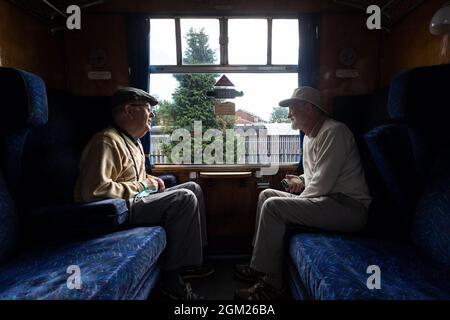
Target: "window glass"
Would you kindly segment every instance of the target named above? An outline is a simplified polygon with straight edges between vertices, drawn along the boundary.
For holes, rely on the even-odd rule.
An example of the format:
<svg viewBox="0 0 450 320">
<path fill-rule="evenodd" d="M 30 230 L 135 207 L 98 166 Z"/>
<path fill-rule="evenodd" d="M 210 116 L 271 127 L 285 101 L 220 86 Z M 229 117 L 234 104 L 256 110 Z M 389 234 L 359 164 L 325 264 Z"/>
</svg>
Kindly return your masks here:
<svg viewBox="0 0 450 320">
<path fill-rule="evenodd" d="M 151 74 L 150 79 L 150 93 L 156 97 L 161 102 L 156 111 L 156 116 L 152 130 L 152 159 L 154 164 L 167 164 L 174 163 L 171 158 L 171 153 L 176 143 L 171 142 L 171 136 L 176 129 L 184 128 L 191 133 L 195 130 L 194 121 L 201 122 L 202 154 L 213 140 L 207 133 L 209 128 L 219 132 L 218 140 L 222 139 L 225 149 L 227 139 L 226 130 L 233 130 L 245 133 L 242 152 L 235 149 L 233 164 L 256 164 L 261 163 L 261 149 L 276 162 L 283 163 L 294 163 L 299 161 L 300 147 L 298 130 L 291 130 L 290 121 L 287 117 L 287 108 L 282 108 L 277 105 L 279 101 L 289 97 L 298 83 L 298 77 L 296 73 L 270 74 L 239 74 L 225 74 L 234 85 L 234 89 L 245 92 L 243 96 L 228 100 L 235 104 L 233 116 L 220 117 L 215 115 L 214 101 L 206 97 L 206 91 L 212 89 L 215 81 L 223 74 Z M 216 159 L 221 158 L 223 162 L 215 163 L 209 162 L 202 157 L 201 164 L 228 164 L 225 150 L 222 155 L 216 155 Z M 192 149 L 191 162 L 195 164 L 194 153 Z M 267 138 L 263 137 L 265 129 L 267 134 Z"/>
<path fill-rule="evenodd" d="M 298 64 L 299 42 L 299 26 L 298 19 L 274 19 L 272 22 L 272 64 Z"/>
<path fill-rule="evenodd" d="M 191 65 L 196 64 L 218 64 L 220 61 L 220 48 L 219 44 L 220 24 L 218 19 L 181 19 L 180 24 L 182 40 L 183 64 Z"/>
<path fill-rule="evenodd" d="M 228 48 L 229 62 L 231 64 L 246 64 L 250 65 L 261 64 L 267 64 L 267 31 L 268 25 L 266 19 L 228 19 L 228 30 L 229 44 Z"/>
<path fill-rule="evenodd" d="M 176 44 L 175 27 L 175 23 L 174 19 L 150 19 L 150 65 L 176 65 Z"/>
</svg>

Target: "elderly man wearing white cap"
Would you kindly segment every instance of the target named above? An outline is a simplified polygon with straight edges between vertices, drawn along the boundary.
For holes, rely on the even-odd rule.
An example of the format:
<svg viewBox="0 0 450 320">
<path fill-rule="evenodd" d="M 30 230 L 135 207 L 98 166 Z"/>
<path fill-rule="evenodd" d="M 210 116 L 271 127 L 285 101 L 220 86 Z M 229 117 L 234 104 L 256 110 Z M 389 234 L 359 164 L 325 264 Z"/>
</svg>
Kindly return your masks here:
<svg viewBox="0 0 450 320">
<path fill-rule="evenodd" d="M 267 189 L 260 193 L 257 209 L 256 226 L 253 244 L 254 250 L 250 264 L 236 265 L 235 274 L 239 279 L 256 282 L 254 286 L 236 291 L 237 299 L 254 300 L 281 299 L 286 292 L 282 277 L 283 243 L 287 224 L 293 224 L 340 232 L 359 232 L 365 227 L 368 216 L 368 208 L 371 200 L 354 137 L 350 130 L 343 124 L 332 119 L 329 114 L 322 106 L 320 92 L 312 87 L 300 87 L 295 90 L 291 98 L 279 102 L 280 106 L 288 107 L 293 129 L 299 129 L 305 133 L 303 144 L 303 160 L 304 174 L 299 177 L 291 175 L 287 176 L 289 192 Z"/>
</svg>

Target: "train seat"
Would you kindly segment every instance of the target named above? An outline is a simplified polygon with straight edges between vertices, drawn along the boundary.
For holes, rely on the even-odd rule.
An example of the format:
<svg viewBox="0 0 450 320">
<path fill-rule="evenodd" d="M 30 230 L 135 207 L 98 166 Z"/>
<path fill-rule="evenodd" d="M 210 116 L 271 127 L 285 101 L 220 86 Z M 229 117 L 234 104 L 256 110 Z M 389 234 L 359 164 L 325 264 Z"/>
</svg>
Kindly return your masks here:
<svg viewBox="0 0 450 320">
<path fill-rule="evenodd" d="M 384 239 L 361 236 L 303 233 L 294 235 L 290 241 L 288 267 L 291 290 L 297 299 L 450 299 L 449 273 L 450 267 L 449 239 L 450 221 L 450 171 L 448 165 L 450 161 L 450 147 L 448 131 L 444 125 L 450 121 L 449 111 L 442 104 L 450 91 L 450 65 L 410 69 L 399 74 L 391 81 L 388 104 L 389 115 L 394 122 L 374 128 L 363 135 L 376 167 L 385 185 L 388 194 L 393 201 L 397 221 L 402 222 L 402 229 L 397 230 L 399 234 L 407 234 L 408 238 L 396 239 Z M 375 287 L 370 282 L 377 267 L 379 272 L 379 287 Z M 387 216 L 385 224 L 392 223 Z"/>
<path fill-rule="evenodd" d="M 128 214 L 124 200 L 112 199 L 86 204 L 77 205 L 71 204 L 72 192 L 64 188 L 72 183 L 70 178 L 77 175 L 70 171 L 70 166 L 76 166 L 77 145 L 72 143 L 75 135 L 70 126 L 73 120 L 70 114 L 49 112 L 45 84 L 39 77 L 24 71 L 8 68 L 0 68 L 0 92 L 3 100 L 0 105 L 0 222 L 0 299 L 146 299 L 159 277 L 158 259 L 166 244 L 165 231 L 159 227 L 145 227 L 126 230 L 123 224 Z M 63 163 L 57 161 L 63 158 L 69 160 Z M 79 127 L 88 125 L 80 121 Z M 100 228 L 94 228 L 98 222 Z"/>
</svg>

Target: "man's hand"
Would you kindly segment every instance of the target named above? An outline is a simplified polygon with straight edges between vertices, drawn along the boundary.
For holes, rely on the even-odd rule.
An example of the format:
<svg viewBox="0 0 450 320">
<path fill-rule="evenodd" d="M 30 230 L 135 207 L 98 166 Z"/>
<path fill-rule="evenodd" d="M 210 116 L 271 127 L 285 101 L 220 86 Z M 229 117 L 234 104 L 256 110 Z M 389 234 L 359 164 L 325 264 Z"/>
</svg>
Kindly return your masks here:
<svg viewBox="0 0 450 320">
<path fill-rule="evenodd" d="M 292 175 L 286 175 L 285 177 L 288 181 L 288 182 L 290 189 L 290 193 L 299 193 L 303 190 L 305 186 L 303 182 L 298 176 Z"/>
<path fill-rule="evenodd" d="M 153 190 L 158 189 L 159 185 L 158 181 L 153 177 L 151 176 L 147 176 L 147 178 L 144 182 L 147 186 L 148 189 Z"/>
<path fill-rule="evenodd" d="M 159 192 L 163 192 L 165 189 L 165 185 L 163 180 L 158 177 L 154 176 L 148 175 L 147 178 L 152 180 L 155 181 L 158 186 L 159 186 L 158 191 Z"/>
</svg>

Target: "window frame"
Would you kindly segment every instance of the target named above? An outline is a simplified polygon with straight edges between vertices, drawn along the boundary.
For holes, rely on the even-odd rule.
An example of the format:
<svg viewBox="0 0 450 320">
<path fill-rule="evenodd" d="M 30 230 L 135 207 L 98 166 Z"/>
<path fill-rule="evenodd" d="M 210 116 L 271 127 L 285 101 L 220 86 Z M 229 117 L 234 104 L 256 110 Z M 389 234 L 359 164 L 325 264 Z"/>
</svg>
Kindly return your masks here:
<svg viewBox="0 0 450 320">
<path fill-rule="evenodd" d="M 274 19 L 296 19 L 298 24 L 300 38 L 300 26 L 301 15 L 296 14 L 290 15 L 230 15 L 226 16 L 208 15 L 149 15 L 148 19 L 174 19 L 175 23 L 176 53 L 176 65 L 149 65 L 148 75 L 155 74 L 211 73 L 295 73 L 299 76 L 300 52 L 301 39 L 299 38 L 299 55 L 297 64 L 272 64 L 272 33 L 273 35 L 272 23 Z M 229 64 L 228 57 L 228 19 L 265 19 L 268 21 L 267 28 L 268 35 L 267 40 L 267 64 L 261 65 Z M 182 49 L 181 28 L 181 24 L 180 19 L 218 19 L 220 28 L 219 42 L 220 58 L 219 64 L 183 65 L 182 61 L 183 55 Z M 155 163 L 153 169 L 162 173 L 169 172 L 173 173 L 174 168 L 179 168 L 183 172 L 189 170 L 224 171 L 235 170 L 247 170 L 256 171 L 261 168 L 271 166 L 266 164 L 231 164 L 211 165 L 203 164 L 199 165 L 191 164 L 159 164 Z M 299 164 L 295 163 L 278 163 L 279 168 L 287 168 L 296 169 Z M 300 81 L 298 76 L 297 86 Z"/>
<path fill-rule="evenodd" d="M 176 65 L 149 65 L 149 74 L 162 74 L 191 73 L 299 73 L 299 64 L 272 64 L 272 21 L 275 19 L 297 19 L 299 29 L 301 16 L 295 15 L 271 16 L 238 16 L 234 15 L 226 16 L 213 16 L 206 15 L 202 16 L 196 15 L 177 16 L 151 15 L 148 19 L 174 19 L 175 25 L 176 49 Z M 229 64 L 228 57 L 228 19 L 266 19 L 268 23 L 267 28 L 268 35 L 267 40 L 267 63 L 262 65 Z M 220 28 L 219 42 L 220 54 L 220 59 L 219 64 L 183 65 L 182 60 L 183 54 L 182 50 L 181 27 L 180 19 L 218 19 Z"/>
</svg>

